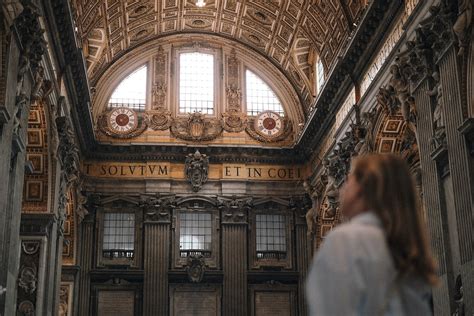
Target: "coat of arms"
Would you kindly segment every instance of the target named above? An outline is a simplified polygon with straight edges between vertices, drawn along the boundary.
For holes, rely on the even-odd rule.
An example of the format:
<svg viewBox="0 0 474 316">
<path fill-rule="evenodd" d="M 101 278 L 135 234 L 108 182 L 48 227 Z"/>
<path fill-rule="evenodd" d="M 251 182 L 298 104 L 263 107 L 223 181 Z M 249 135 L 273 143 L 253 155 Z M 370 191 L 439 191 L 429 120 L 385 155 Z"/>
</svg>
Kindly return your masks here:
<svg viewBox="0 0 474 316">
<path fill-rule="evenodd" d="M 192 186 L 193 191 L 197 192 L 208 179 L 208 170 L 209 158 L 205 154 L 201 154 L 198 150 L 193 154 L 188 154 L 188 155 L 185 161 L 185 173 L 186 177 L 190 182 Z"/>
</svg>

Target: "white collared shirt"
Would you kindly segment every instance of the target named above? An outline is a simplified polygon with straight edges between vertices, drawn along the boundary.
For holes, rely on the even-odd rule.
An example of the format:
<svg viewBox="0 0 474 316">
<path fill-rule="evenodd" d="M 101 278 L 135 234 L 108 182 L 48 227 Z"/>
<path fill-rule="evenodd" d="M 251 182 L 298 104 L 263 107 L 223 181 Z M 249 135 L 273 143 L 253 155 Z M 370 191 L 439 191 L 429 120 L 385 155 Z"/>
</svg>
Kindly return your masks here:
<svg viewBox="0 0 474 316">
<path fill-rule="evenodd" d="M 306 296 L 311 316 L 386 315 L 431 315 L 429 302 L 430 288 L 422 281 L 413 279 L 405 280 L 393 291 L 394 281 L 397 275 L 393 262 L 379 218 L 373 212 L 365 212 L 354 217 L 348 222 L 340 225 L 328 234 L 320 249 L 315 256 L 307 279 L 306 290 Z"/>
</svg>

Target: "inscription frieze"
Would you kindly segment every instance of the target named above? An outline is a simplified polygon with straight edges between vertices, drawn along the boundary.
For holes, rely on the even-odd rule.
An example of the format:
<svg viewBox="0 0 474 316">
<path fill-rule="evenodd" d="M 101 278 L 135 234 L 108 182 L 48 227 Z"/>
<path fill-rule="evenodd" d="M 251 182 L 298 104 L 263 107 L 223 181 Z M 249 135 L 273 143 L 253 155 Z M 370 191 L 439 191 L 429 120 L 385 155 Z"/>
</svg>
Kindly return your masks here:
<svg viewBox="0 0 474 316">
<path fill-rule="evenodd" d="M 161 162 L 116 162 L 108 161 L 104 162 L 86 161 L 82 163 L 81 169 L 83 174 L 88 177 L 105 178 L 138 179 L 173 179 L 182 180 L 186 179 L 184 164 Z M 305 167 L 298 165 L 294 166 L 276 165 L 248 164 L 242 164 L 227 163 L 223 164 L 209 164 L 208 169 L 208 179 L 213 180 L 240 180 L 244 181 L 248 180 L 265 181 L 299 181 L 306 177 L 307 171 Z"/>
</svg>

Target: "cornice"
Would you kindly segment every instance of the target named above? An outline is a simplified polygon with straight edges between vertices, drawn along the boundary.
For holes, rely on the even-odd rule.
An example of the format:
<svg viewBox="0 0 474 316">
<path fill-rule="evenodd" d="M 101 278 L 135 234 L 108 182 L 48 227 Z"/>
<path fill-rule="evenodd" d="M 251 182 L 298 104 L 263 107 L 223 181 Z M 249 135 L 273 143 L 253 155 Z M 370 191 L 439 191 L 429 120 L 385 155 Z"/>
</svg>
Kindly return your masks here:
<svg viewBox="0 0 474 316">
<path fill-rule="evenodd" d="M 334 120 L 334 115 L 342 104 L 355 75 L 366 66 L 383 36 L 384 31 L 388 28 L 403 2 L 399 0 L 375 0 L 369 5 L 361 22 L 347 48 L 331 72 L 323 90 L 313 106 L 316 110 L 312 112 L 297 144 L 292 148 L 246 147 L 226 146 L 203 146 L 198 144 L 186 145 L 130 145 L 126 146 L 99 144 L 95 138 L 90 109 L 91 100 L 88 79 L 82 51 L 78 46 L 69 1 L 64 0 L 44 1 L 45 13 L 51 30 L 56 30 L 52 35 L 54 47 L 72 105 L 72 116 L 84 158 L 99 160 L 147 160 L 182 161 L 184 156 L 197 148 L 210 157 L 211 162 L 230 162 L 289 163 L 301 163 L 307 160 L 320 140 L 324 132 Z"/>
</svg>

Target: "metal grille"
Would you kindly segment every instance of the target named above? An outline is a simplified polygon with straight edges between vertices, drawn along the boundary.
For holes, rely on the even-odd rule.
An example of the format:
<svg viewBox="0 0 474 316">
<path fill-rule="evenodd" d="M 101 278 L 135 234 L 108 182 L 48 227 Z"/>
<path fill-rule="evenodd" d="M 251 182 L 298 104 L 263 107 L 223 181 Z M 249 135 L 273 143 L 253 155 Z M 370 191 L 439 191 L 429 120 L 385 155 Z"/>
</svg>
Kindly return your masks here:
<svg viewBox="0 0 474 316">
<path fill-rule="evenodd" d="M 192 53 L 184 53 L 180 54 L 180 66 L 179 89 L 179 113 L 187 113 L 200 112 L 204 114 L 214 114 L 214 55 L 194 52 Z"/>
<path fill-rule="evenodd" d="M 256 215 L 256 231 L 257 253 L 257 259 L 282 259 L 286 258 L 286 221 L 283 215 L 267 215 L 263 214 L 261 215 Z"/>
<path fill-rule="evenodd" d="M 184 212 L 180 214 L 180 253 L 181 257 L 187 257 L 191 255 L 202 255 L 205 257 L 210 257 L 212 244 L 212 217 L 210 213 L 194 213 Z"/>
<path fill-rule="evenodd" d="M 143 66 L 136 70 L 124 79 L 117 87 L 114 91 L 110 99 L 108 104 L 109 108 L 121 107 L 125 107 L 133 109 L 138 111 L 142 111 L 145 109 L 146 99 L 147 73 L 147 67 Z"/>
<path fill-rule="evenodd" d="M 135 214 L 131 213 L 104 213 L 104 229 L 103 252 L 103 257 L 111 259 L 116 258 L 134 258 L 134 246 L 135 224 Z"/>
<path fill-rule="evenodd" d="M 284 115 L 284 112 L 281 103 L 278 98 L 273 91 L 265 82 L 252 72 L 250 70 L 246 70 L 246 94 L 247 114 L 250 116 L 254 116 L 261 112 L 266 110 L 270 110 L 279 113 L 280 115 Z"/>
</svg>

